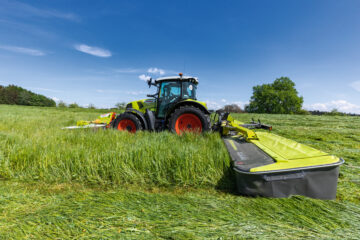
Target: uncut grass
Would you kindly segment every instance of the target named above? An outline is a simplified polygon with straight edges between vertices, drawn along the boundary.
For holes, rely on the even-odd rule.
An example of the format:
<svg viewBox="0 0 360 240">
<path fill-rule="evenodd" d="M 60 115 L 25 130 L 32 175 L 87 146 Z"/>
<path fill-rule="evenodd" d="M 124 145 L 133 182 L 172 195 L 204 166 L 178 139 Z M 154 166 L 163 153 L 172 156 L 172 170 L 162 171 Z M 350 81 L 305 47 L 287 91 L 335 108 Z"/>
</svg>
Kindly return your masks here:
<svg viewBox="0 0 360 240">
<path fill-rule="evenodd" d="M 166 186 L 217 186 L 222 183 L 223 176 L 230 166 L 228 155 L 219 136 L 215 134 L 206 134 L 202 136 L 187 134 L 181 137 L 167 132 L 156 133 L 142 132 L 131 134 L 126 132 L 94 130 L 90 129 L 62 130 L 63 126 L 74 124 L 80 119 L 94 119 L 98 113 L 88 112 L 74 112 L 48 108 L 39 108 L 8 106 L 1 106 L 1 159 L 0 174 L 3 178 L 29 180 L 37 179 L 52 182 L 66 182 L 73 181 L 97 184 L 132 184 Z"/>
</svg>

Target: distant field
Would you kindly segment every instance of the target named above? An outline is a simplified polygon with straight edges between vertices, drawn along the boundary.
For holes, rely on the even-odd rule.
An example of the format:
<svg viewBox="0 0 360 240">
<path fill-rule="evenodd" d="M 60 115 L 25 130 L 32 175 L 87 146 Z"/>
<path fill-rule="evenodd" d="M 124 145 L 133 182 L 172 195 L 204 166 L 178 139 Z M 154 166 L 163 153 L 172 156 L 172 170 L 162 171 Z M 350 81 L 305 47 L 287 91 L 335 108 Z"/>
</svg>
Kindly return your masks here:
<svg viewBox="0 0 360 240">
<path fill-rule="evenodd" d="M 233 193 L 233 177 L 228 155 L 219 134 L 189 135 L 180 137 L 167 132 L 157 133 L 142 132 L 135 134 L 121 133 L 116 131 L 60 130 L 62 126 L 74 125 L 77 120 L 95 119 L 103 110 L 44 108 L 0 105 L 0 176 L 1 180 L 0 195 L 0 238 L 89 238 L 128 238 L 132 239 L 147 238 L 182 239 L 207 238 L 304 238 L 360 238 L 360 117 L 322 116 L 233 114 L 236 119 L 248 121 L 253 117 L 273 126 L 275 133 L 344 158 L 346 162 L 341 168 L 337 201 L 322 201 L 299 197 L 284 199 L 253 198 L 238 196 Z"/>
</svg>

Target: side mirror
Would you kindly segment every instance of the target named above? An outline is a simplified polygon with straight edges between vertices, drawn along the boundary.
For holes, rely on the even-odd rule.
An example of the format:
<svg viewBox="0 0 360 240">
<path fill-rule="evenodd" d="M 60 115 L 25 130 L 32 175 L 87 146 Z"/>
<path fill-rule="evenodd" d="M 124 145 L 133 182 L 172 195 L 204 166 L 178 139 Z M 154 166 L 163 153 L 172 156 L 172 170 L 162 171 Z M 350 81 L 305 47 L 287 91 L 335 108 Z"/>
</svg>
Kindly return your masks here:
<svg viewBox="0 0 360 240">
<path fill-rule="evenodd" d="M 151 85 L 153 85 L 152 82 L 152 78 L 148 79 L 147 82 L 150 89 Z"/>
</svg>

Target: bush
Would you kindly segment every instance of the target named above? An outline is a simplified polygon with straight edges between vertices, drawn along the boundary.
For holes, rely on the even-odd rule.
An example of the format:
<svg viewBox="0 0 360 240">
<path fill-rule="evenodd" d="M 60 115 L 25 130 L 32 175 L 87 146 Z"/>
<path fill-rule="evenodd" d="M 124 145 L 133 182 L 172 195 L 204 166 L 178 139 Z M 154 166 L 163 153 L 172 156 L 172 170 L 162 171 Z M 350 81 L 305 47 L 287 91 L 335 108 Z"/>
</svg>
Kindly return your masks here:
<svg viewBox="0 0 360 240">
<path fill-rule="evenodd" d="M 88 109 L 96 109 L 95 105 L 93 104 L 89 104 L 88 107 Z"/>
<path fill-rule="evenodd" d="M 116 103 L 115 106 L 116 109 L 124 110 L 126 106 L 126 102 L 118 102 L 120 103 Z"/>
<path fill-rule="evenodd" d="M 225 112 L 237 113 L 241 113 L 245 112 L 241 109 L 241 107 L 236 104 L 233 104 L 229 105 L 225 105 L 223 108 L 223 110 L 227 111 Z"/>
<path fill-rule="evenodd" d="M 66 103 L 62 101 L 59 101 L 57 105 L 57 107 L 63 108 L 67 107 Z"/>
<path fill-rule="evenodd" d="M 68 107 L 71 108 L 79 108 L 79 105 L 76 103 L 71 103 L 71 105 L 70 103 Z"/>
<path fill-rule="evenodd" d="M 312 114 L 308 111 L 304 109 L 302 109 L 298 111 L 297 114 L 304 115 L 310 115 Z"/>
</svg>

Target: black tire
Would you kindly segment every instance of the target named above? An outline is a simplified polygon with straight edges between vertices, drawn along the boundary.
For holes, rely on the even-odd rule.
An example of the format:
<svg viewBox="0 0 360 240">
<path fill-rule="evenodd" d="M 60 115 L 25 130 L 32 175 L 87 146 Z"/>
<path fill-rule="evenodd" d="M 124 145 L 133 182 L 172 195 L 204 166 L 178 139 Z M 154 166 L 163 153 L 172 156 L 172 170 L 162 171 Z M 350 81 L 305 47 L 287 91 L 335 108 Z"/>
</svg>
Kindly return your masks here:
<svg viewBox="0 0 360 240">
<path fill-rule="evenodd" d="M 179 134 L 176 130 L 176 122 L 179 117 L 184 114 L 193 114 L 197 116 L 200 119 L 202 127 L 202 132 L 209 131 L 211 127 L 210 118 L 210 116 L 198 108 L 194 106 L 184 105 L 186 106 L 181 106 L 178 108 L 172 113 L 170 115 L 168 119 L 168 126 L 169 130 L 175 133 Z"/>
<path fill-rule="evenodd" d="M 126 131 L 124 130 L 131 132 L 141 131 L 143 128 L 141 122 L 138 118 L 138 117 L 133 114 L 125 112 L 121 114 L 115 119 L 113 127 L 116 129 L 120 131 Z"/>
</svg>

